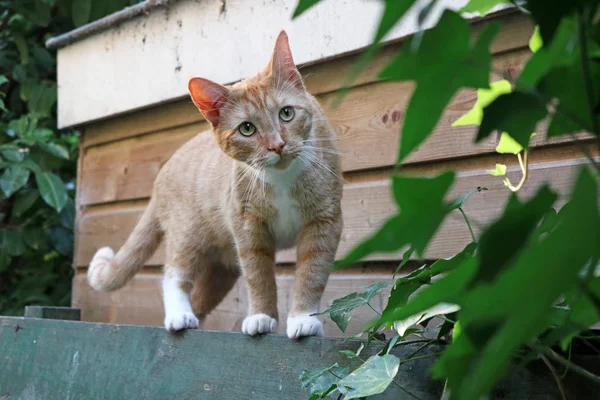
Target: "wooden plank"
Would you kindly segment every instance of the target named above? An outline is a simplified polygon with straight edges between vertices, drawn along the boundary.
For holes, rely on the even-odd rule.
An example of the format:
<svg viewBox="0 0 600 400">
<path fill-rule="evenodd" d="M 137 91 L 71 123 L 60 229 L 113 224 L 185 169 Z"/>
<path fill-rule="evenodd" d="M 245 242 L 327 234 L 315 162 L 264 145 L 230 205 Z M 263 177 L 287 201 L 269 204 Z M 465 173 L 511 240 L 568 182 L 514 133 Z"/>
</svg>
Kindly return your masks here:
<svg viewBox="0 0 600 400">
<path fill-rule="evenodd" d="M 201 122 L 169 130 L 165 132 L 132 138 L 112 144 L 88 148 L 83 155 L 82 172 L 82 178 L 79 182 L 79 197 L 80 205 L 128 199 L 148 197 L 152 190 L 154 180 L 160 169 L 180 146 L 198 133 L 207 129 L 207 123 Z"/>
<path fill-rule="evenodd" d="M 88 147 L 83 150 L 82 178 L 79 182 L 80 205 L 87 205 L 149 197 L 154 180 L 160 168 L 177 149 L 197 133 L 208 129 L 207 123 L 196 123 L 110 143 L 105 145 Z M 342 166 L 345 171 L 349 171 L 390 166 L 396 162 L 399 137 L 405 109 L 412 91 L 412 84 L 404 83 L 381 82 L 352 89 L 340 107 L 334 110 L 331 106 L 336 94 L 325 95 L 321 100 L 339 139 L 339 146 L 342 153 Z M 466 89 L 458 94 L 447 109 L 434 134 L 408 159 L 407 164 L 438 159 L 462 157 L 473 154 L 492 152 L 496 143 L 493 137 L 477 145 L 472 143 L 477 127 L 451 127 L 452 123 L 468 110 L 476 100 L 476 91 Z M 499 56 L 494 63 L 503 71 L 520 68 L 529 54 L 527 50 Z M 88 134 L 85 143 L 89 143 Z"/>
<path fill-rule="evenodd" d="M 151 325 L 162 326 L 164 317 L 161 289 L 162 274 L 156 273 L 140 272 L 133 280 L 120 290 L 110 293 L 94 292 L 87 283 L 86 276 L 82 273 L 75 275 L 73 283 L 73 306 L 82 309 L 82 320 L 92 322 L 124 323 L 138 325 Z M 325 309 L 336 299 L 356 291 L 362 291 L 366 287 L 374 283 L 385 281 L 389 283 L 388 287 L 373 299 L 371 303 L 376 310 L 382 310 L 393 282 L 391 270 L 367 273 L 354 271 L 332 274 L 321 301 L 321 310 Z M 207 317 L 202 326 L 206 330 L 240 331 L 242 322 L 247 314 L 248 305 L 246 284 L 241 279 L 218 307 Z M 361 332 L 369 321 L 377 317 L 371 309 L 365 307 L 353 311 L 353 315 L 345 334 L 328 318 L 322 318 L 326 335 L 332 337 L 353 335 Z M 286 321 L 292 302 L 294 274 L 281 271 L 277 276 L 278 296 L 278 309 L 280 317 L 278 332 L 284 335 Z"/>
<path fill-rule="evenodd" d="M 419 175 L 428 175 L 452 168 L 459 172 L 449 198 L 455 198 L 479 186 L 484 186 L 490 189 L 471 198 L 464 208 L 477 229 L 494 218 L 501 212 L 510 192 L 504 186 L 501 178 L 490 176 L 486 170 L 492 168 L 496 162 L 507 164 L 510 177 L 516 182 L 521 177 L 515 156 L 492 155 L 484 157 L 432 164 L 416 165 L 403 169 L 408 173 Z M 368 235 L 375 231 L 384 221 L 396 211 L 396 206 L 390 194 L 390 183 L 387 177 L 388 171 L 381 171 L 370 175 L 371 180 L 346 184 L 342 202 L 345 225 L 338 253 L 338 259 Z M 75 254 L 75 266 L 86 266 L 97 249 L 107 245 L 117 249 L 122 245 L 137 222 L 145 206 L 146 201 L 137 201 L 124 204 L 88 208 L 79 221 L 77 235 L 79 244 Z M 523 197 L 531 196 L 544 182 L 549 182 L 556 191 L 563 196 L 569 192 L 573 175 L 585 160 L 574 145 L 549 148 L 531 153 L 530 179 L 520 193 Z M 459 213 L 451 215 L 434 239 L 426 255 L 430 258 L 448 257 L 458 251 L 470 241 L 470 234 Z M 161 265 L 164 259 L 164 247 L 160 246 L 155 255 L 148 261 L 147 265 Z M 278 253 L 278 262 L 292 262 L 296 259 L 293 251 Z M 370 260 L 398 260 L 398 254 L 373 255 Z"/>
<path fill-rule="evenodd" d="M 81 310 L 79 309 L 68 307 L 60 307 L 38 306 L 26 306 L 24 316 L 30 318 L 51 319 L 70 320 L 77 321 L 81 320 Z"/>
<path fill-rule="evenodd" d="M 117 140 L 197 122 L 202 121 L 202 117 L 188 97 L 139 111 L 96 122 L 86 126 L 85 146 L 89 146 Z M 330 60 L 323 60 L 318 63 L 299 68 L 305 77 L 305 82 L 309 91 L 316 95 L 334 91 L 342 88 L 346 78 L 358 60 L 359 55 L 353 54 Z M 476 36 L 490 21 L 498 21 L 503 24 L 503 28 L 491 46 L 492 53 L 497 54 L 526 47 L 534 27 L 530 19 L 518 13 L 512 13 L 487 20 L 475 22 L 473 26 L 473 31 Z M 396 41 L 385 46 L 374 60 L 366 67 L 353 84 L 355 86 L 376 82 L 378 73 L 393 57 L 401 46 L 400 42 Z"/>
<path fill-rule="evenodd" d="M 357 349 L 359 342 L 328 338 L 309 338 L 295 342 L 279 335 L 270 335 L 254 338 L 237 333 L 193 331 L 174 336 L 161 328 L 2 317 L 0 321 L 0 397 L 20 399 L 172 399 L 226 399 L 295 400 L 308 398 L 308 390 L 301 387 L 298 378 L 303 369 L 313 369 L 338 363 L 342 365 L 353 364 L 340 354 L 340 350 Z M 428 376 L 435 357 L 422 357 L 401 364 L 395 379 L 397 385 L 391 385 L 384 394 L 371 397 L 380 400 L 406 398 L 405 390 L 422 399 L 440 399 L 443 381 L 434 381 Z M 537 368 L 512 368 L 509 377 L 501 381 L 493 393 L 493 398 L 514 399 L 537 399 L 560 398 L 548 369 Z M 594 398 L 594 389 L 568 380 L 564 384 L 570 398 Z M 404 360 L 419 349 L 420 342 L 394 348 L 391 353 Z M 373 343 L 362 351 L 363 356 L 368 357 L 379 352 L 383 346 Z M 420 355 L 434 354 L 443 350 L 439 345 L 420 350 Z M 23 328 L 15 331 L 16 325 Z"/>
</svg>

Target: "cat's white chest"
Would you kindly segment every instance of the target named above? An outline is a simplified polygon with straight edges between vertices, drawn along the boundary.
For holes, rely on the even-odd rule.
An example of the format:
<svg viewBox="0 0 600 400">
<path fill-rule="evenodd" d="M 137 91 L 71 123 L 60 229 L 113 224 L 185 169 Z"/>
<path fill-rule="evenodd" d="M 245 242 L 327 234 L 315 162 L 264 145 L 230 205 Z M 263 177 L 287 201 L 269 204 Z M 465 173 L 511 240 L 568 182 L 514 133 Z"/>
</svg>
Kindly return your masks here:
<svg viewBox="0 0 600 400">
<path fill-rule="evenodd" d="M 286 170 L 282 171 L 274 170 L 270 171 L 267 178 L 272 186 L 273 194 L 273 205 L 277 212 L 275 217 L 271 224 L 271 230 L 275 240 L 277 249 L 286 249 L 294 246 L 299 233 L 303 225 L 303 217 L 302 212 L 296 200 L 289 195 L 302 169 L 303 165 L 299 160 L 294 160 Z"/>
</svg>

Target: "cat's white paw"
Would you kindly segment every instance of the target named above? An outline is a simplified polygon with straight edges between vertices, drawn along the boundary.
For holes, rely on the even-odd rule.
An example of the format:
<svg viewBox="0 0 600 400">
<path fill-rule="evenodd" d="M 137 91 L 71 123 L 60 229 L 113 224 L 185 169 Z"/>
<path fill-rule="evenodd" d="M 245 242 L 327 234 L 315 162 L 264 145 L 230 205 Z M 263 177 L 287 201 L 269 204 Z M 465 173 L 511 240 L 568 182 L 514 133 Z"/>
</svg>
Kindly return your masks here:
<svg viewBox="0 0 600 400">
<path fill-rule="evenodd" d="M 269 316 L 265 314 L 255 314 L 249 316 L 245 318 L 242 324 L 242 332 L 247 335 L 254 336 L 260 334 L 275 332 L 277 328 L 277 321 Z"/>
<path fill-rule="evenodd" d="M 192 312 L 182 312 L 180 313 L 167 315 L 165 319 L 165 328 L 171 332 L 180 331 L 186 329 L 195 329 L 199 328 L 199 321 Z"/>
<path fill-rule="evenodd" d="M 311 316 L 308 312 L 294 316 L 287 317 L 287 336 L 292 339 L 296 339 L 307 336 L 324 336 L 324 332 L 322 322 L 315 316 Z"/>
</svg>

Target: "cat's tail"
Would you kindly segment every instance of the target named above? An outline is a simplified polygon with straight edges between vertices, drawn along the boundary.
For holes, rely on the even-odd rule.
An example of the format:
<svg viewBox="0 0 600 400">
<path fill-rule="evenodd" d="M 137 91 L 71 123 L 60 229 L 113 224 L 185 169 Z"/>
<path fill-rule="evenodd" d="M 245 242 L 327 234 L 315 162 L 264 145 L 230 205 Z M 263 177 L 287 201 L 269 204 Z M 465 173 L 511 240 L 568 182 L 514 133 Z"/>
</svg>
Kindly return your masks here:
<svg viewBox="0 0 600 400">
<path fill-rule="evenodd" d="M 87 275 L 90 286 L 97 291 L 113 291 L 122 287 L 132 278 L 154 252 L 162 239 L 162 230 L 156 215 L 156 205 L 151 200 L 148 206 L 134 230 L 125 243 L 115 256 L 114 251 L 109 247 L 100 248 L 95 254 L 89 266 Z"/>
</svg>

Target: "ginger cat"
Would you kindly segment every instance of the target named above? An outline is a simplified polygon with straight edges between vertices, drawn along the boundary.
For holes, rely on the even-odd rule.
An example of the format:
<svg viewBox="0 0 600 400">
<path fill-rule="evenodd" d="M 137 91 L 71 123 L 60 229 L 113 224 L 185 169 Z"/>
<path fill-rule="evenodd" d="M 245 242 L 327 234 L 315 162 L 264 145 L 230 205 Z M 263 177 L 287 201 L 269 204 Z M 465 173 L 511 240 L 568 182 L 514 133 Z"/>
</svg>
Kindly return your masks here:
<svg viewBox="0 0 600 400">
<path fill-rule="evenodd" d="M 192 78 L 188 84 L 192 100 L 212 127 L 212 133 L 201 133 L 178 150 L 161 170 L 155 182 L 151 201 L 134 231 L 116 255 L 110 248 L 100 248 L 92 259 L 88 272 L 88 282 L 97 291 L 113 291 L 125 285 L 153 253 L 162 239 L 166 241 L 166 263 L 164 270 L 163 290 L 166 328 L 171 331 L 199 327 L 199 320 L 213 310 L 227 294 L 241 274 L 247 283 L 249 299 L 249 312 L 242 325 L 243 334 L 254 335 L 276 331 L 278 318 L 275 267 L 275 251 L 297 246 L 297 264 L 293 302 L 287 321 L 287 335 L 291 338 L 323 334 L 322 323 L 312 314 L 318 311 L 320 301 L 339 242 L 342 229 L 341 201 L 343 184 L 335 134 L 316 99 L 308 93 L 293 60 L 286 33 L 282 31 L 278 36 L 272 57 L 264 72 L 228 87 L 200 78 Z"/>
</svg>

